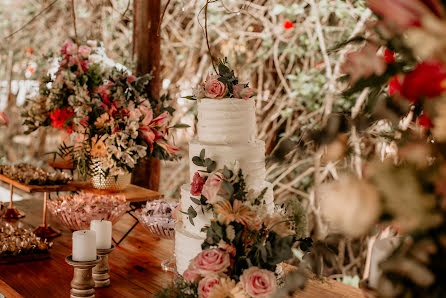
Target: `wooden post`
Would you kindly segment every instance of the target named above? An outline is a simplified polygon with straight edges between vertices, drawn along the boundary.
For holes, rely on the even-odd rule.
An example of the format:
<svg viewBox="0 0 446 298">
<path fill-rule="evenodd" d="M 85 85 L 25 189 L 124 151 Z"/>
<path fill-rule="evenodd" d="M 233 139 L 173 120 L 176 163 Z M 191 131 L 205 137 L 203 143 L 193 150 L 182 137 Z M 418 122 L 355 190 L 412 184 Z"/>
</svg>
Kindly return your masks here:
<svg viewBox="0 0 446 298">
<path fill-rule="evenodd" d="M 136 60 L 136 75 L 141 75 L 151 73 L 153 77 L 149 85 L 151 97 L 159 98 L 161 89 L 160 68 L 160 34 L 159 30 L 160 22 L 161 5 L 160 0 L 134 0 L 134 17 L 133 46 L 133 53 Z M 158 190 L 160 177 L 160 161 L 154 158 L 149 158 L 136 167 L 132 176 L 132 183 L 144 187 L 154 190 Z"/>
</svg>

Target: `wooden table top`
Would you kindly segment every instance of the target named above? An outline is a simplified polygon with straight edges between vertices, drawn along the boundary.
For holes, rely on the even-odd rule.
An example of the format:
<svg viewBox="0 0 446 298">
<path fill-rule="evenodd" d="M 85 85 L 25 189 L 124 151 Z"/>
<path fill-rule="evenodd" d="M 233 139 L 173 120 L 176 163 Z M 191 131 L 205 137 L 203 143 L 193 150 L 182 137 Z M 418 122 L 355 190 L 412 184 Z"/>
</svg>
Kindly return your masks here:
<svg viewBox="0 0 446 298">
<path fill-rule="evenodd" d="M 109 288 L 96 289 L 96 297 L 153 297 L 156 292 L 172 282 L 172 274 L 163 271 L 160 265 L 161 261 L 171 256 L 173 252 L 173 241 L 158 238 L 151 235 L 138 225 L 121 244 L 109 256 L 111 283 Z M 23 297 L 69 297 L 70 283 L 73 273 L 72 267 L 65 263 L 65 257 L 71 254 L 71 232 L 56 222 L 50 214 L 49 221 L 52 226 L 62 232 L 62 236 L 55 238 L 50 259 L 12 264 L 0 265 L 0 292 L 8 298 Z M 302 298 L 328 297 L 332 298 L 341 297 L 365 297 L 360 290 L 334 281 L 319 282 L 310 280 L 305 290 L 295 296 Z M 20 220 L 23 223 L 29 224 L 35 227 L 39 225 L 41 220 L 41 199 L 18 201 L 14 205 L 26 213 L 26 217 Z M 113 236 L 119 237 L 135 222 L 127 213 L 118 223 L 113 226 Z"/>
<path fill-rule="evenodd" d="M 92 187 L 91 183 L 82 181 L 73 181 L 63 185 L 47 185 L 43 186 L 37 185 L 31 185 L 19 182 L 8 177 L 4 175 L 0 174 L 0 180 L 13 186 L 18 189 L 22 190 L 29 193 L 53 192 L 76 191 L 90 192 L 100 194 L 117 194 L 124 195 L 128 203 L 129 202 L 141 202 L 154 200 L 164 197 L 161 193 L 151 190 L 135 185 L 131 184 L 123 190 L 119 192 L 114 192 L 103 190 L 96 189 Z"/>
</svg>

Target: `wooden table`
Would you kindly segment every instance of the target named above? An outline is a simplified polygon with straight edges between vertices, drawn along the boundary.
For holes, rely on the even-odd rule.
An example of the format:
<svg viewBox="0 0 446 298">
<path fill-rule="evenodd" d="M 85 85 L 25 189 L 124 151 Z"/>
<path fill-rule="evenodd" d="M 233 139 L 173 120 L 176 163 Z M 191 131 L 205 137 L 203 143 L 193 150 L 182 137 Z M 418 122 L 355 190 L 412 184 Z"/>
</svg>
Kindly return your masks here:
<svg viewBox="0 0 446 298">
<path fill-rule="evenodd" d="M 172 274 L 164 272 L 160 265 L 161 261 L 171 256 L 173 252 L 173 241 L 157 238 L 146 232 L 139 224 L 124 244 L 119 246 L 110 254 L 111 284 L 109 288 L 96 289 L 96 297 L 153 297 L 157 291 L 167 286 L 172 280 Z M 73 272 L 72 267 L 65 263 L 65 257 L 71 253 L 71 231 L 57 223 L 50 215 L 49 222 L 61 231 L 62 235 L 54 240 L 54 245 L 51 251 L 51 258 L 44 260 L 4 265 L 0 265 L 0 292 L 8 298 L 23 297 L 69 297 L 70 283 Z M 307 287 L 295 297 L 302 298 L 317 298 L 364 297 L 360 290 L 334 281 L 319 282 L 310 280 Z M 15 203 L 26 212 L 28 216 L 19 221 L 35 226 L 39 224 L 40 212 L 35 212 L 42 203 L 39 199 L 25 200 Z M 114 236 L 122 235 L 131 223 L 131 217 L 126 214 L 113 228 Z"/>
</svg>

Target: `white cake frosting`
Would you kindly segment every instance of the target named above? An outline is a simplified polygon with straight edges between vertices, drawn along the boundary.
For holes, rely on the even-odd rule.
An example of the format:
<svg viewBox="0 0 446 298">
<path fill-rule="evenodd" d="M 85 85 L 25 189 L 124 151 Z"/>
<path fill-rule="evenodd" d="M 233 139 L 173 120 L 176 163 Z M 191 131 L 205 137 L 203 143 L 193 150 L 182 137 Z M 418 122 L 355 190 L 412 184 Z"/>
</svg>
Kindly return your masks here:
<svg viewBox="0 0 446 298">
<path fill-rule="evenodd" d="M 254 100 L 249 100 L 230 98 L 223 99 L 198 99 L 198 122 L 197 126 L 198 134 L 198 140 L 203 143 L 210 144 L 245 144 L 255 139 L 256 133 L 256 124 Z"/>
<path fill-rule="evenodd" d="M 231 145 L 209 145 L 194 141 L 190 142 L 189 146 L 190 170 L 190 177 L 191 181 L 195 173 L 202 168 L 193 164 L 192 159 L 195 156 L 199 156 L 202 149 L 205 149 L 206 158 L 210 158 L 217 163 L 217 169 L 222 169 L 225 165 L 229 165 L 235 161 L 239 162 L 240 167 L 243 171 L 247 186 L 249 188 L 257 189 L 264 183 L 266 170 L 265 169 L 265 142 L 258 140 L 256 140 L 250 143 Z"/>
<path fill-rule="evenodd" d="M 258 195 L 263 189 L 267 189 L 264 195 L 266 207 L 263 212 L 272 213 L 274 209 L 273 188 L 271 184 L 265 181 L 265 142 L 256 139 L 255 106 L 253 100 L 233 99 L 198 99 L 198 133 L 197 140 L 190 142 L 189 152 L 190 180 L 191 182 L 195 173 L 204 168 L 194 165 L 191 158 L 200 155 L 201 150 L 205 148 L 205 157 L 213 160 L 217 163 L 216 170 L 232 164 L 236 161 L 243 172 L 247 188 L 254 191 L 254 195 Z M 177 270 L 181 275 L 186 270 L 190 262 L 201 250 L 201 245 L 207 235 L 201 231 L 203 227 L 208 226 L 214 214 L 210 211 L 202 211 L 201 207 L 192 201 L 190 197 L 199 198 L 190 194 L 190 185 L 186 184 L 181 187 L 181 211 L 186 213 L 191 205 L 198 214 L 193 220 L 193 225 L 189 220 L 187 214 L 179 214 L 182 220 L 176 225 L 175 248 Z M 206 173 L 199 173 L 205 176 Z"/>
<path fill-rule="evenodd" d="M 176 269 L 179 274 L 183 274 L 188 267 L 190 262 L 201 250 L 201 245 L 206 238 L 195 235 L 184 230 L 182 226 L 178 224 L 175 229 L 175 247 L 176 265 Z"/>
</svg>

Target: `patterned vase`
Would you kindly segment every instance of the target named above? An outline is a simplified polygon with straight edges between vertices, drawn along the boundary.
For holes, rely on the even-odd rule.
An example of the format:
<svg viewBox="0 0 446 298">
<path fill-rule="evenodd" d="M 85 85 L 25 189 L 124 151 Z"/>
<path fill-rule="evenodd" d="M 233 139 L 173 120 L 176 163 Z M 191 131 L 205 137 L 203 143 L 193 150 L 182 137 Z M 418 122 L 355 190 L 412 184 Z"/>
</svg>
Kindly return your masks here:
<svg viewBox="0 0 446 298">
<path fill-rule="evenodd" d="M 98 159 L 93 162 L 92 171 L 91 182 L 93 187 L 97 189 L 116 191 L 120 191 L 126 188 L 131 182 L 131 174 L 129 172 L 119 176 L 105 176 L 102 165 L 102 160 Z"/>
</svg>

